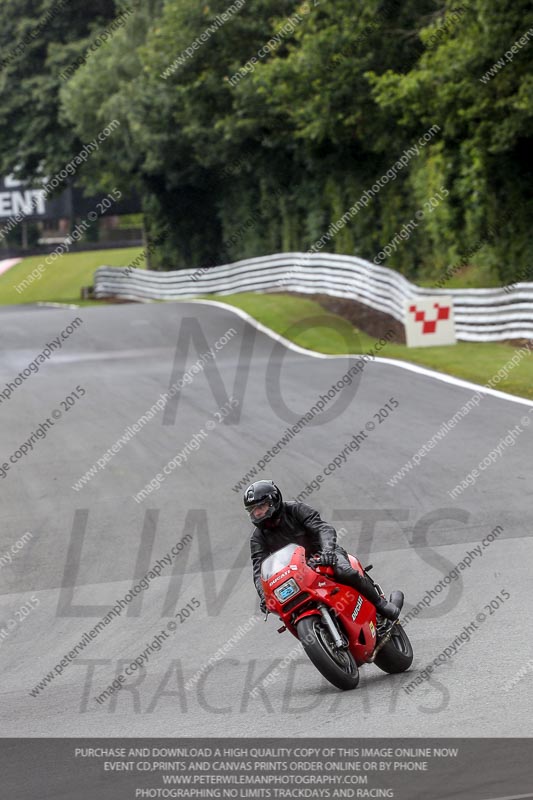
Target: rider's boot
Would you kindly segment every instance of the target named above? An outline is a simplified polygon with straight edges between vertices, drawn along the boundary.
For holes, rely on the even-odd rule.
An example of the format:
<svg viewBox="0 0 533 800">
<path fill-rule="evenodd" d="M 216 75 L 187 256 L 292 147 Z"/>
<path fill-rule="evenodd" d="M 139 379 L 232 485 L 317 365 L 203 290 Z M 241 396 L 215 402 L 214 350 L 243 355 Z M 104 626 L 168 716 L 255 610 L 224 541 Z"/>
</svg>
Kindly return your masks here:
<svg viewBox="0 0 533 800">
<path fill-rule="evenodd" d="M 396 590 L 391 593 L 389 603 L 384 597 L 380 597 L 379 603 L 375 603 L 378 613 L 387 619 L 394 621 L 399 617 L 404 601 L 404 596 L 402 592 L 398 590 Z"/>
<path fill-rule="evenodd" d="M 391 601 L 389 602 L 381 595 L 373 580 L 367 574 L 361 575 L 356 569 L 342 574 L 341 581 L 353 587 L 376 607 L 378 614 L 387 619 L 394 621 L 398 618 L 403 604 L 403 593 L 398 591 L 391 593 Z"/>
</svg>

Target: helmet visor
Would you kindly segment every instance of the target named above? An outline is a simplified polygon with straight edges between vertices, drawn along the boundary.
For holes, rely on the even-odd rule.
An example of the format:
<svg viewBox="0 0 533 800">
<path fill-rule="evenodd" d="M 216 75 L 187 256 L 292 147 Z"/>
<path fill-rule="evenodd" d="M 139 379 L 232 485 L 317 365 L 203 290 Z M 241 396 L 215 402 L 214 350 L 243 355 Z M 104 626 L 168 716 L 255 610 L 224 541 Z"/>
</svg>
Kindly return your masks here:
<svg viewBox="0 0 533 800">
<path fill-rule="evenodd" d="M 248 513 L 251 520 L 256 523 L 261 521 L 271 516 L 271 511 L 273 503 L 272 499 L 268 498 L 258 503 L 251 508 Z"/>
</svg>

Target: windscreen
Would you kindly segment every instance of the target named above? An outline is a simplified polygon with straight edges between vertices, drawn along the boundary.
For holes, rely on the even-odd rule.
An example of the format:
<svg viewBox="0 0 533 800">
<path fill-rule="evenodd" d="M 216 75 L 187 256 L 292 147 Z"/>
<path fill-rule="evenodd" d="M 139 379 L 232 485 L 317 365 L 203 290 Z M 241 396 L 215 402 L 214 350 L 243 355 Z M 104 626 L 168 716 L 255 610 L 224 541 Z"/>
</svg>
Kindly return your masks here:
<svg viewBox="0 0 533 800">
<path fill-rule="evenodd" d="M 265 581 L 285 567 L 290 564 L 293 555 L 298 546 L 295 544 L 289 544 L 271 555 L 262 562 L 261 569 L 261 576 Z"/>
</svg>

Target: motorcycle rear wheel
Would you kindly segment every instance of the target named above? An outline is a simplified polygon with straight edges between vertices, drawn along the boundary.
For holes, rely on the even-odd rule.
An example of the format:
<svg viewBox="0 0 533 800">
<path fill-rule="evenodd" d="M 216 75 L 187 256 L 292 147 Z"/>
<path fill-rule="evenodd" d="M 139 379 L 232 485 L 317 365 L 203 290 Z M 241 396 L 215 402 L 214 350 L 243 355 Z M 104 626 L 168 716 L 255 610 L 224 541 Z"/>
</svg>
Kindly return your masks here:
<svg viewBox="0 0 533 800">
<path fill-rule="evenodd" d="M 391 638 L 383 647 L 376 657 L 374 663 L 382 670 L 390 674 L 400 673 L 405 671 L 411 666 L 414 656 L 412 646 L 408 637 L 403 627 L 399 623 L 395 623 Z"/>
<path fill-rule="evenodd" d="M 330 633 L 318 615 L 310 617 L 305 617 L 296 624 L 298 636 L 307 655 L 316 668 L 331 684 L 342 690 L 351 690 L 357 687 L 359 680 L 359 671 L 356 663 L 351 653 L 347 650 L 337 650 Z"/>
</svg>

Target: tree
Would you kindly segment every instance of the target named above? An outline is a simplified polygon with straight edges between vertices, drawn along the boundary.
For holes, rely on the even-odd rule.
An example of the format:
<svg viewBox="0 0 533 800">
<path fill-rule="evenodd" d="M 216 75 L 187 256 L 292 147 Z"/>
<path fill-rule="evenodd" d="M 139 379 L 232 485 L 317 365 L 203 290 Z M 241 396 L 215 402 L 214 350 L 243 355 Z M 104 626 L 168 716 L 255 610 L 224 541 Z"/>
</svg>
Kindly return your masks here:
<svg viewBox="0 0 533 800">
<path fill-rule="evenodd" d="M 68 67 L 115 16 L 116 10 L 114 0 L 96 0 L 88 5 L 80 0 L 4 0 L 0 7 L 0 128 L 2 135 L 0 166 L 3 174 L 14 173 L 20 178 L 29 180 L 45 174 L 52 175 L 62 169 L 80 150 L 84 142 L 77 137 L 71 126 L 60 114 L 59 106 L 60 72 Z"/>
<path fill-rule="evenodd" d="M 496 6 L 485 0 L 474 0 L 458 7 L 450 2 L 443 4 L 438 19 L 419 33 L 427 48 L 417 65 L 406 74 L 391 70 L 381 75 L 371 74 L 375 97 L 381 108 L 411 135 L 421 124 L 438 123 L 443 131 L 440 139 L 429 147 L 415 174 L 414 187 L 418 197 L 429 197 L 437 184 L 445 184 L 451 190 L 451 202 L 455 209 L 442 233 L 434 232 L 429 248 L 436 262 L 466 250 L 475 242 L 486 242 L 477 255 L 478 262 L 496 266 L 502 280 L 508 280 L 532 261 L 533 247 L 528 232 L 533 209 L 531 188 L 533 176 L 533 77 L 531 73 L 532 45 L 523 44 L 514 54 L 510 48 L 528 29 L 533 30 L 533 10 L 526 0 Z M 493 76 L 489 71 L 500 62 Z"/>
</svg>

